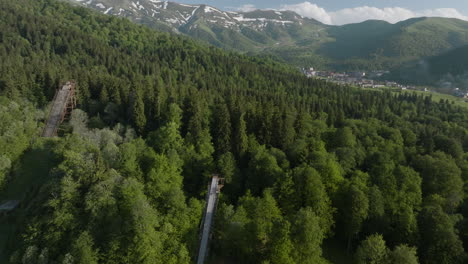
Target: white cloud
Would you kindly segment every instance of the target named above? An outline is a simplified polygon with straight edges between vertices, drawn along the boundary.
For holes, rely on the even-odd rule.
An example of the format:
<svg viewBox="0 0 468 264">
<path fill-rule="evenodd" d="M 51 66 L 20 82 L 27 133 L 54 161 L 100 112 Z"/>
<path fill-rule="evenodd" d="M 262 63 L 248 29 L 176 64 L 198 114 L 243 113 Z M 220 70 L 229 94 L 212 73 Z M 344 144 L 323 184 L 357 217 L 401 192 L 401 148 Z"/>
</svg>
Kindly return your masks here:
<svg viewBox="0 0 468 264">
<path fill-rule="evenodd" d="M 257 10 L 258 9 L 254 6 L 256 5 L 250 4 L 247 4 L 243 5 L 239 7 L 233 8 L 237 11 L 244 12 L 249 12 Z"/>
<path fill-rule="evenodd" d="M 313 18 L 323 23 L 328 24 L 333 24 L 332 18 L 328 12 L 323 8 L 322 8 L 317 5 L 310 2 L 305 2 L 296 4 L 288 5 L 282 5 L 281 8 L 283 10 L 290 10 L 295 12 L 301 15 L 306 17 Z"/>
<path fill-rule="evenodd" d="M 365 6 L 353 8 L 348 8 L 330 12 L 315 4 L 305 1 L 307 2 L 289 5 L 282 5 L 280 9 L 294 11 L 299 14 L 306 17 L 313 18 L 325 24 L 340 25 L 352 23 L 356 23 L 371 19 L 383 20 L 394 23 L 411 18 L 424 16 L 429 17 L 443 17 L 456 18 L 468 21 L 468 17 L 463 15 L 457 10 L 453 8 L 447 8 L 433 9 L 418 11 L 414 11 L 399 7 L 380 8 Z"/>
<path fill-rule="evenodd" d="M 385 8 L 381 9 L 373 7 L 363 6 L 364 7 L 350 8 L 344 9 L 329 13 L 332 17 L 333 24 L 339 25 L 360 22 L 371 19 L 384 20 L 393 23 L 411 18 L 417 16 L 410 10 L 398 7 L 390 8 Z"/>
</svg>

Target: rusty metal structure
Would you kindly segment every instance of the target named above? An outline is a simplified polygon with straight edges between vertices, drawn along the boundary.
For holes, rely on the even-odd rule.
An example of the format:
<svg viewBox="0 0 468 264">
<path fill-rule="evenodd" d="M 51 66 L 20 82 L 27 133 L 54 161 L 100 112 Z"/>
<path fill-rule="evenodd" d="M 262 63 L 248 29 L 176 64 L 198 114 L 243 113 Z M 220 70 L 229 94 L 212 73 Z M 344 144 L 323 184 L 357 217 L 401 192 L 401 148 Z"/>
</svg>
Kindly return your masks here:
<svg viewBox="0 0 468 264">
<path fill-rule="evenodd" d="M 199 251 L 197 260 L 197 264 L 201 264 L 205 263 L 205 260 L 208 255 L 209 247 L 209 242 L 211 235 L 211 229 L 214 221 L 214 217 L 219 194 L 221 189 L 224 185 L 224 178 L 220 178 L 218 174 L 213 174 L 211 182 L 208 186 L 208 191 L 206 201 L 206 205 L 203 219 L 201 225 L 202 230 L 201 235 Z"/>
<path fill-rule="evenodd" d="M 76 82 L 72 80 L 68 81 L 56 91 L 53 101 L 52 106 L 49 113 L 47 121 L 42 134 L 43 137 L 53 137 L 57 135 L 58 128 L 65 118 L 71 114 L 71 112 L 76 106 L 77 101 L 76 96 Z"/>
</svg>

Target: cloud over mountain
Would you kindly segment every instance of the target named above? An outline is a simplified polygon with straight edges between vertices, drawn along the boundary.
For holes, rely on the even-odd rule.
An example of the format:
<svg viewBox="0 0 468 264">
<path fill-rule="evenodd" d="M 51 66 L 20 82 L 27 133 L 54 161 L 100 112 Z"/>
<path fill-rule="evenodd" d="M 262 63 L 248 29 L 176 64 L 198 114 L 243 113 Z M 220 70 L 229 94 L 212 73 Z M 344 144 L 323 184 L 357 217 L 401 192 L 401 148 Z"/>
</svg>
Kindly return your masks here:
<svg viewBox="0 0 468 264">
<path fill-rule="evenodd" d="M 383 20 L 394 23 L 416 17 L 441 17 L 456 18 L 468 21 L 468 17 L 463 15 L 457 10 L 453 8 L 446 8 L 432 9 L 417 11 L 413 11 L 405 8 L 397 7 L 380 8 L 365 6 L 353 8 L 347 8 L 335 11 L 329 11 L 313 3 L 307 1 L 301 3 L 281 6 L 281 10 L 291 10 L 303 16 L 315 19 L 323 23 L 333 25 L 340 25 L 352 23 L 356 23 L 372 19 L 379 20 Z M 253 5 L 249 5 L 250 9 L 252 9 Z"/>
<path fill-rule="evenodd" d="M 241 6 L 233 9 L 237 10 L 235 11 L 248 12 L 253 11 L 257 9 L 255 6 L 256 5 L 250 4 L 246 4 Z"/>
</svg>

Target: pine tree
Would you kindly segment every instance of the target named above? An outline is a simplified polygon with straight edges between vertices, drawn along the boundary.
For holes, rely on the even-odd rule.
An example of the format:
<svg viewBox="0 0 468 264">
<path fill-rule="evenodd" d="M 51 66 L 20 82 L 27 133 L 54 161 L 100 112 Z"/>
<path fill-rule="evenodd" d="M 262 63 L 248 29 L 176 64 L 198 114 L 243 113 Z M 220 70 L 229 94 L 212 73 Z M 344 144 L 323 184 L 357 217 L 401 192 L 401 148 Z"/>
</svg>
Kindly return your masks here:
<svg viewBox="0 0 468 264">
<path fill-rule="evenodd" d="M 231 150 L 231 134 L 232 130 L 231 125 L 230 114 L 226 104 L 225 103 L 221 103 L 215 106 L 213 116 L 214 116 L 213 121 L 213 130 L 214 130 L 213 134 L 215 142 L 215 146 L 216 150 L 218 156 L 228 152 Z"/>
<path fill-rule="evenodd" d="M 136 89 L 133 94 L 132 102 L 131 107 L 131 119 L 133 123 L 137 129 L 139 133 L 143 133 L 145 128 L 147 119 L 146 120 L 145 111 L 145 107 L 142 96 L 140 94 Z"/>
</svg>

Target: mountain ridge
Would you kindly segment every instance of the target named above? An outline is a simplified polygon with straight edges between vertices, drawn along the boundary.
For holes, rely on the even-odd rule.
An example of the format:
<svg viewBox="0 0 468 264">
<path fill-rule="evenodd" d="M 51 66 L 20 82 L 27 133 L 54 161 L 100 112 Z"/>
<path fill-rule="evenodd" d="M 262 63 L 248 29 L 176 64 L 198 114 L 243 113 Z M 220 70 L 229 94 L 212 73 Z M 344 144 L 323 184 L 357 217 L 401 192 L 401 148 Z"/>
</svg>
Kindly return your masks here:
<svg viewBox="0 0 468 264">
<path fill-rule="evenodd" d="M 316 20 L 304 17 L 292 11 L 266 10 L 256 10 L 248 12 L 240 12 L 224 11 L 204 4 L 190 5 L 167 1 L 151 0 L 64 0 L 98 10 L 105 14 L 125 17 L 135 22 L 147 25 L 156 29 L 189 36 L 219 47 L 259 55 L 268 55 L 295 66 L 306 67 L 312 66 L 317 68 L 341 70 L 376 69 L 392 69 L 424 58 L 438 55 L 468 44 L 468 22 L 458 19 L 421 17 L 410 19 L 393 24 L 379 20 L 372 20 L 340 26 L 326 25 Z"/>
</svg>

